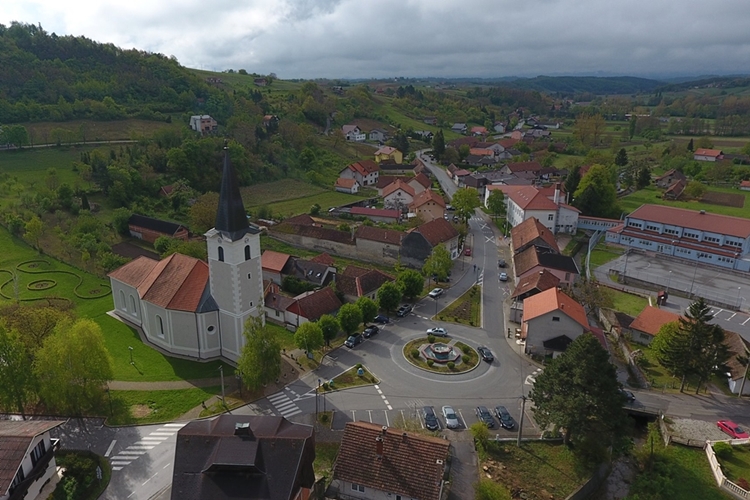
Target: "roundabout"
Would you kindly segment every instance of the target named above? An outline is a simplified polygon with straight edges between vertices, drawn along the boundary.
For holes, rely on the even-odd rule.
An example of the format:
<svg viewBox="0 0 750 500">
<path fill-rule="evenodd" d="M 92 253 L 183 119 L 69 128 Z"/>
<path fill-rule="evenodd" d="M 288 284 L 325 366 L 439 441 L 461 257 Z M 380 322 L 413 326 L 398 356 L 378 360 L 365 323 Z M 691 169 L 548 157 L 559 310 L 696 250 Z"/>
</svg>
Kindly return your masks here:
<svg viewBox="0 0 750 500">
<path fill-rule="evenodd" d="M 406 343 L 402 350 L 403 357 L 413 366 L 425 371 L 447 375 L 466 373 L 476 368 L 479 364 L 479 356 L 477 351 L 467 344 L 456 340 L 452 340 L 444 342 L 436 342 L 433 336 L 421 337 Z"/>
</svg>

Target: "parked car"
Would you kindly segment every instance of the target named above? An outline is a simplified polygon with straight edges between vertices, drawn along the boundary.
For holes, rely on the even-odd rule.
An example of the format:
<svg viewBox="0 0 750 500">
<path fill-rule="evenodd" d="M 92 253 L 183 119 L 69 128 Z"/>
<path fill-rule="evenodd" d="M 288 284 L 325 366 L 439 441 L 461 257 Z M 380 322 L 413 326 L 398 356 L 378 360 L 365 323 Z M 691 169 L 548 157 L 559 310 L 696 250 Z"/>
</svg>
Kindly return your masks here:
<svg viewBox="0 0 750 500">
<path fill-rule="evenodd" d="M 467 256 L 471 256 L 472 254 L 471 248 L 467 248 L 464 250 L 464 254 Z"/>
<path fill-rule="evenodd" d="M 499 259 L 498 262 L 498 266 L 501 268 L 505 268 L 507 265 L 506 261 L 503 259 Z"/>
<path fill-rule="evenodd" d="M 479 346 L 477 350 L 484 361 L 489 362 L 491 363 L 494 359 L 494 357 L 490 349 L 484 346 Z"/>
<path fill-rule="evenodd" d="M 451 406 L 442 406 L 442 413 L 446 421 L 447 428 L 451 429 L 455 429 L 460 426 L 458 418 L 455 412 Z"/>
<path fill-rule="evenodd" d="M 483 406 L 476 406 L 476 414 L 479 420 L 485 424 L 489 428 L 494 428 L 495 426 L 494 418 L 487 408 Z"/>
<path fill-rule="evenodd" d="M 455 210 L 453 206 L 451 204 L 447 204 L 449 205 L 446 205 L 446 210 L 449 211 L 453 211 Z"/>
<path fill-rule="evenodd" d="M 427 334 L 440 337 L 446 337 L 448 336 L 448 332 L 443 328 L 439 327 L 435 327 L 427 330 Z"/>
<path fill-rule="evenodd" d="M 628 403 L 635 401 L 636 398 L 635 398 L 634 394 L 630 391 L 620 388 L 619 390 L 622 395 L 625 396 L 626 399 Z"/>
<path fill-rule="evenodd" d="M 375 317 L 373 321 L 380 324 L 388 324 L 390 321 L 389 317 L 388 317 L 384 315 L 380 314 Z"/>
<path fill-rule="evenodd" d="M 506 429 L 513 429 L 515 426 L 515 422 L 510 414 L 504 406 L 496 406 L 494 412 L 496 416 L 500 422 L 501 426 Z"/>
<path fill-rule="evenodd" d="M 409 314 L 412 310 L 412 306 L 407 304 L 403 304 L 405 305 L 400 306 L 398 310 L 397 311 L 397 317 L 404 317 Z"/>
<path fill-rule="evenodd" d="M 428 293 L 430 294 L 428 294 L 431 298 L 436 299 L 444 293 L 444 289 L 437 287 L 439 288 L 435 288 Z"/>
<path fill-rule="evenodd" d="M 734 439 L 743 439 L 750 438 L 750 434 L 740 427 L 737 424 L 730 420 L 719 420 L 717 423 L 717 427 L 724 432 Z"/>
<path fill-rule="evenodd" d="M 440 426 L 439 422 L 432 406 L 426 406 L 422 408 L 425 426 L 429 430 L 439 430 Z"/>
<path fill-rule="evenodd" d="M 355 334 L 357 335 L 352 335 L 348 337 L 346 341 L 345 340 L 344 345 L 350 348 L 354 348 L 357 345 L 363 342 L 363 336 L 360 334 Z"/>
<path fill-rule="evenodd" d="M 369 338 L 373 335 L 377 334 L 379 332 L 379 328 L 375 325 L 371 325 L 371 326 L 366 327 L 362 334 L 365 338 Z"/>
<path fill-rule="evenodd" d="M 501 272 L 499 275 L 499 280 L 503 282 L 509 281 L 508 280 L 508 276 L 506 272 Z"/>
<path fill-rule="evenodd" d="M 459 218 L 457 215 L 454 215 L 452 219 L 452 220 L 454 223 L 458 223 L 460 219 Z"/>
</svg>

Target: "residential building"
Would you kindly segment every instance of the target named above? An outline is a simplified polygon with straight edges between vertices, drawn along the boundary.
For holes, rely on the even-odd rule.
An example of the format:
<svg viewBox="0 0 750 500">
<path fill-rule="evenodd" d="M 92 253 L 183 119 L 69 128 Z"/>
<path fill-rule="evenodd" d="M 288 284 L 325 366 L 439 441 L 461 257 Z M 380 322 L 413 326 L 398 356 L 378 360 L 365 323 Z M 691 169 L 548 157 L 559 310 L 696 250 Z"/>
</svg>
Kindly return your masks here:
<svg viewBox="0 0 750 500">
<path fill-rule="evenodd" d="M 189 125 L 192 130 L 199 132 L 203 135 L 207 135 L 213 133 L 217 131 L 218 127 L 216 120 L 209 115 L 193 115 L 190 119 Z"/>
<path fill-rule="evenodd" d="M 580 272 L 575 261 L 572 257 L 562 255 L 556 252 L 534 246 L 530 246 L 521 252 L 513 255 L 513 261 L 516 279 L 516 285 L 525 278 L 533 274 L 536 274 L 545 269 L 558 277 L 563 285 L 570 286 L 575 282 Z"/>
<path fill-rule="evenodd" d="M 465 178 L 471 175 L 470 171 L 463 169 L 458 169 L 453 174 L 453 180 L 456 185 L 460 188 L 465 186 Z"/>
<path fill-rule="evenodd" d="M 360 185 L 356 179 L 352 179 L 340 177 L 336 181 L 334 186 L 336 191 L 348 194 L 354 194 L 358 193 Z"/>
<path fill-rule="evenodd" d="M 333 480 L 327 496 L 345 499 L 396 500 L 443 500 L 446 496 L 447 461 L 449 457 L 450 440 L 408 432 L 362 421 L 346 423 L 339 451 L 334 465 Z"/>
<path fill-rule="evenodd" d="M 726 363 L 728 369 L 727 376 L 729 389 L 734 394 L 738 394 L 742 389 L 742 395 L 746 395 L 750 394 L 750 383 L 744 380 L 747 374 L 747 367 L 740 362 L 741 357 L 747 357 L 750 353 L 750 347 L 746 341 L 737 333 L 725 330 L 725 339 L 724 343 L 730 355 Z"/>
<path fill-rule="evenodd" d="M 409 206 L 409 211 L 420 217 L 423 221 L 428 222 L 437 218 L 443 218 L 445 214 L 446 203 L 441 196 L 429 189 L 428 188 L 415 196 Z"/>
<path fill-rule="evenodd" d="M 381 142 L 379 143 L 385 142 L 388 138 L 388 134 L 385 130 L 379 129 L 372 129 L 369 134 L 369 140 L 375 142 Z"/>
<path fill-rule="evenodd" d="M 558 182 L 553 188 L 539 188 L 531 186 L 493 185 L 486 188 L 484 202 L 487 207 L 487 199 L 493 190 L 501 190 L 504 194 L 506 206 L 506 217 L 512 228 L 532 217 L 537 219 L 554 234 L 563 233 L 576 234 L 580 211 L 564 202 L 564 195 Z"/>
<path fill-rule="evenodd" d="M 411 204 L 415 195 L 414 189 L 408 184 L 401 180 L 397 180 L 382 190 L 382 195 L 384 207 L 391 209 L 403 210 Z"/>
<path fill-rule="evenodd" d="M 501 134 L 505 133 L 506 129 L 506 124 L 502 122 L 496 121 L 493 126 L 493 130 L 498 133 Z"/>
<path fill-rule="evenodd" d="M 677 200 L 682 194 L 687 184 L 687 180 L 676 180 L 666 189 L 662 196 L 662 197 L 666 199 Z"/>
<path fill-rule="evenodd" d="M 517 301 L 522 301 L 527 298 L 549 289 L 558 287 L 561 280 L 547 269 L 543 269 L 537 273 L 531 274 L 520 280 L 511 297 Z"/>
<path fill-rule="evenodd" d="M 431 142 L 434 136 L 433 132 L 432 132 L 428 130 L 415 130 L 413 133 L 419 137 L 422 140 L 426 142 Z"/>
<path fill-rule="evenodd" d="M 356 125 L 343 125 L 342 128 L 342 132 L 347 141 L 362 142 L 366 140 L 366 134 Z"/>
<path fill-rule="evenodd" d="M 194 420 L 180 429 L 177 434 L 171 494 L 171 500 L 235 500 L 239 499 L 258 500 L 306 500 L 310 498 L 315 479 L 313 464 L 315 457 L 315 439 L 313 426 L 293 423 L 283 417 L 269 416 L 246 416 L 225 414 L 206 420 Z"/>
<path fill-rule="evenodd" d="M 361 225 L 357 229 L 354 236 L 358 260 L 367 261 L 393 263 L 398 262 L 402 243 L 406 233 L 395 230 Z"/>
<path fill-rule="evenodd" d="M 739 187 L 741 189 L 739 190 L 750 191 L 750 180 L 744 180 L 742 181 L 741 182 Z"/>
<path fill-rule="evenodd" d="M 290 261 L 292 259 L 291 255 L 266 249 L 261 256 L 261 262 L 263 279 L 281 285 L 283 279 L 284 269 L 289 267 Z"/>
<path fill-rule="evenodd" d="M 354 302 L 361 297 L 366 297 L 375 300 L 377 291 L 384 283 L 394 281 L 395 278 L 377 269 L 368 269 L 353 265 L 348 265 L 343 272 L 338 275 L 336 283 L 337 290 L 343 294 L 346 302 Z"/>
<path fill-rule="evenodd" d="M 285 317 L 287 324 L 297 327 L 306 322 L 311 322 L 316 321 L 322 316 L 326 314 L 334 315 L 338 311 L 342 304 L 331 286 L 326 286 L 314 291 L 306 292 L 295 297 L 293 302 L 286 308 Z"/>
<path fill-rule="evenodd" d="M 523 316 L 521 336 L 526 342 L 524 351 L 528 354 L 556 357 L 563 352 L 571 342 L 584 333 L 591 330 L 583 306 L 557 288 L 551 288 L 523 300 Z"/>
<path fill-rule="evenodd" d="M 383 146 L 375 152 L 375 161 L 379 163 L 392 161 L 397 164 L 402 164 L 403 160 L 403 153 L 397 149 L 390 146 Z"/>
<path fill-rule="evenodd" d="M 655 178 L 653 183 L 658 187 L 663 189 L 667 188 L 675 182 L 680 180 L 685 181 L 687 180 L 684 174 L 678 170 L 674 169 L 670 169 L 662 175 Z"/>
<path fill-rule="evenodd" d="M 262 87 L 267 85 L 267 83 L 268 83 L 266 78 L 256 78 L 254 79 L 254 83 L 256 86 L 260 86 Z"/>
<path fill-rule="evenodd" d="M 132 237 L 146 241 L 152 244 L 161 236 L 165 236 L 185 241 L 189 239 L 189 233 L 187 228 L 180 224 L 168 221 L 153 218 L 137 214 L 132 214 L 128 221 L 128 226 L 129 232 Z"/>
<path fill-rule="evenodd" d="M 452 131 L 456 133 L 462 134 L 466 134 L 468 130 L 466 124 L 464 123 L 454 123 L 451 128 Z"/>
<path fill-rule="evenodd" d="M 516 174 L 520 172 L 529 172 L 536 173 L 544 168 L 540 163 L 531 161 L 533 162 L 515 162 L 507 163 L 501 170 L 501 172 L 507 175 L 510 174 Z"/>
<path fill-rule="evenodd" d="M 482 136 L 487 134 L 487 130 L 486 127 L 482 126 L 475 126 L 471 128 L 471 134 L 474 136 Z"/>
<path fill-rule="evenodd" d="M 291 257 L 282 271 L 282 276 L 291 276 L 296 278 L 301 281 L 308 283 L 317 287 L 323 287 L 336 280 L 336 267 L 310 260 L 295 257 Z"/>
<path fill-rule="evenodd" d="M 415 178 L 407 176 L 385 175 L 380 175 L 376 184 L 375 185 L 379 197 L 382 197 L 383 190 L 393 183 L 394 181 L 399 180 L 407 184 Z"/>
<path fill-rule="evenodd" d="M 626 217 L 621 224 L 607 231 L 606 238 L 607 242 L 686 259 L 702 264 L 709 264 L 745 272 L 750 271 L 750 219 L 660 205 L 644 204 Z"/>
<path fill-rule="evenodd" d="M 437 118 L 433 116 L 428 116 L 430 117 L 425 117 L 423 118 L 423 122 L 430 125 L 436 126 L 438 122 Z"/>
<path fill-rule="evenodd" d="M 709 161 L 714 162 L 718 160 L 722 159 L 723 153 L 721 150 L 704 148 L 697 148 L 694 153 L 694 160 L 699 161 Z"/>
<path fill-rule="evenodd" d="M 403 261 L 415 267 L 421 267 L 424 262 L 430 255 L 433 249 L 439 245 L 443 245 L 451 256 L 453 260 L 459 256 L 459 234 L 454 226 L 443 218 L 438 218 L 421 225 L 407 233 L 401 243 L 401 256 Z"/>
<path fill-rule="evenodd" d="M 379 179 L 380 167 L 374 160 L 362 160 L 348 165 L 339 172 L 339 178 L 352 179 L 357 181 L 360 186 L 365 186 L 376 185 Z"/>
<path fill-rule="evenodd" d="M 59 445 L 59 440 L 51 438 L 50 431 L 65 422 L 58 420 L 26 420 L 22 421 L 8 420 L 0 420 L 0 500 L 33 500 L 37 499 L 44 485 L 51 480 L 56 472 L 55 454 Z"/>
<path fill-rule="evenodd" d="M 375 222 L 382 222 L 387 224 L 400 222 L 402 211 L 395 209 L 382 209 L 362 207 L 352 207 L 349 212 L 353 216 L 363 216 Z"/>
<path fill-rule="evenodd" d="M 109 274 L 115 313 L 117 317 L 142 329 L 146 341 L 170 353 L 205 359 L 223 357 L 233 361 L 238 360 L 244 341 L 244 324 L 251 317 L 258 317 L 262 312 L 263 288 L 259 228 L 248 223 L 236 176 L 225 147 L 222 181 L 215 227 L 206 233 L 208 262 L 176 253 L 160 261 L 141 256 Z"/>
<path fill-rule="evenodd" d="M 669 311 L 648 305 L 641 312 L 630 324 L 627 330 L 630 335 L 632 340 L 641 344 L 649 345 L 653 339 L 659 332 L 662 326 L 668 323 L 679 321 L 680 315 L 673 313 Z"/>
<path fill-rule="evenodd" d="M 559 248 L 554 236 L 550 230 L 539 222 L 534 216 L 511 228 L 511 233 L 510 233 L 512 244 L 513 253 L 516 254 L 521 252 L 532 246 L 546 249 L 554 253 L 559 253 Z"/>
<path fill-rule="evenodd" d="M 428 177 L 424 173 L 420 173 L 413 177 L 405 179 L 408 184 L 414 189 L 416 195 L 420 194 L 431 187 L 432 183 Z"/>
</svg>

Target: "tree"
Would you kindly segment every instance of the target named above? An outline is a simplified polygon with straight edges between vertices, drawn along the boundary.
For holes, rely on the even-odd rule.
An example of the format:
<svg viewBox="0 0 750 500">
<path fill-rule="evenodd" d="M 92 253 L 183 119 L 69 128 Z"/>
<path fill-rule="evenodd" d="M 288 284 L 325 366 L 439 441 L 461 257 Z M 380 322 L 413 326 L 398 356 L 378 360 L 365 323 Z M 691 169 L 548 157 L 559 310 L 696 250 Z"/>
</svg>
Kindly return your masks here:
<svg viewBox="0 0 750 500">
<path fill-rule="evenodd" d="M 86 412 L 96 410 L 101 407 L 107 382 L 113 379 L 112 361 L 106 348 L 101 330 L 98 324 L 89 319 L 79 319 L 73 323 L 66 321 L 59 324 L 37 352 L 34 360 L 33 371 L 39 383 L 39 395 L 49 410 L 74 415 L 82 415 Z"/>
<path fill-rule="evenodd" d="M 691 138 L 687 146 L 687 150 L 691 152 L 695 151 L 694 150 L 694 143 L 693 138 Z"/>
<path fill-rule="evenodd" d="M 8 329 L 16 332 L 25 346 L 28 353 L 33 357 L 37 350 L 42 346 L 45 339 L 54 332 L 56 324 L 74 319 L 73 311 L 49 306 L 18 304 L 13 304 L 0 309 L 0 316 Z"/>
<path fill-rule="evenodd" d="M 602 116 L 598 114 L 594 115 L 586 115 L 582 114 L 577 117 L 574 126 L 574 136 L 587 148 L 596 146 L 600 141 L 600 139 L 605 129 L 606 124 Z"/>
<path fill-rule="evenodd" d="M 730 356 L 725 342 L 725 334 L 723 328 L 718 325 L 709 323 L 713 318 L 710 307 L 706 304 L 702 297 L 699 300 L 690 305 L 684 317 L 680 318 L 680 329 L 686 333 L 690 340 L 691 370 L 698 378 L 696 389 L 697 395 L 702 384 L 707 381 L 713 371 L 726 372 L 725 365 Z"/>
<path fill-rule="evenodd" d="M 237 362 L 237 366 L 245 385 L 252 390 L 258 390 L 265 384 L 275 381 L 281 373 L 281 345 L 273 332 L 263 322 L 262 313 L 257 317 L 251 317 L 246 321 L 244 331 L 245 344 L 242 348 L 240 356 Z"/>
<path fill-rule="evenodd" d="M 385 311 L 390 312 L 396 309 L 401 301 L 402 297 L 402 293 L 399 287 L 394 282 L 386 282 L 377 290 L 377 299 L 379 307 Z"/>
<path fill-rule="evenodd" d="M 457 190 L 453 196 L 451 203 L 455 209 L 456 215 L 465 222 L 473 215 L 476 208 L 480 206 L 480 204 L 477 191 L 471 188 L 462 188 Z"/>
<path fill-rule="evenodd" d="M 17 146 L 20 149 L 29 143 L 29 137 L 27 129 L 21 125 L 7 125 L 2 128 L 0 134 L 0 141 L 9 144 Z"/>
<path fill-rule="evenodd" d="M 581 173 L 580 175 L 581 165 L 576 165 L 570 169 L 570 171 L 565 180 L 564 186 L 566 193 L 574 194 L 576 191 L 581 180 Z"/>
<path fill-rule="evenodd" d="M 631 118 L 631 119 L 629 123 L 629 139 L 632 140 L 635 135 L 637 123 L 637 116 L 634 114 Z"/>
<path fill-rule="evenodd" d="M 609 354 L 592 334 L 585 333 L 574 340 L 562 354 L 548 363 L 544 371 L 538 376 L 529 396 L 534 404 L 534 416 L 540 428 L 545 428 L 551 424 L 564 428 L 564 441 L 575 445 L 574 451 L 583 459 L 597 460 L 603 457 L 605 449 L 625 434 L 626 417 L 622 410 L 625 397 L 621 394 L 615 366 L 610 363 Z"/>
<path fill-rule="evenodd" d="M 659 362 L 671 375 L 681 378 L 681 385 L 680 392 L 684 389 L 685 380 L 690 371 L 690 340 L 686 333 L 680 329 L 680 323 L 676 321 L 663 324 L 653 341 L 651 346 L 654 351 Z"/>
<path fill-rule="evenodd" d="M 126 208 L 121 207 L 114 210 L 113 214 L 112 225 L 116 232 L 121 235 L 129 235 L 129 227 L 128 223 L 131 216 L 132 216 L 132 212 Z"/>
<path fill-rule="evenodd" d="M 38 216 L 33 216 L 25 225 L 25 230 L 27 238 L 31 241 L 34 246 L 38 249 L 39 239 L 41 235 L 44 228 L 42 222 Z"/>
<path fill-rule="evenodd" d="M 359 307 L 354 304 L 344 304 L 339 310 L 337 317 L 342 330 L 348 335 L 350 335 L 356 331 L 362 322 L 362 313 Z"/>
<path fill-rule="evenodd" d="M 430 256 L 426 259 L 422 269 L 425 276 L 432 277 L 440 281 L 444 281 L 447 277 L 452 267 L 453 262 L 450 255 L 444 245 L 437 245 L 432 251 Z"/>
<path fill-rule="evenodd" d="M 505 213 L 506 209 L 503 191 L 499 190 L 492 190 L 490 194 L 487 199 L 487 207 L 495 218 L 496 218 L 500 215 Z"/>
<path fill-rule="evenodd" d="M 25 418 L 26 406 L 34 396 L 35 388 L 31 358 L 19 336 L 16 332 L 8 331 L 0 323 L 0 380 L 4 380 L 0 387 L 0 408 L 4 412 L 18 412 Z"/>
<path fill-rule="evenodd" d="M 622 167 L 626 166 L 628 163 L 628 158 L 626 150 L 622 147 L 617 153 L 614 161 L 617 166 Z"/>
<path fill-rule="evenodd" d="M 650 170 L 647 165 L 643 165 L 639 170 L 636 182 L 637 189 L 642 189 L 648 186 L 651 182 L 651 175 Z"/>
<path fill-rule="evenodd" d="M 331 315 L 325 314 L 319 318 L 317 322 L 319 327 L 321 328 L 326 345 L 329 345 L 331 340 L 333 340 L 341 329 L 340 325 L 338 321 L 335 317 Z"/>
<path fill-rule="evenodd" d="M 418 271 L 411 269 L 407 269 L 398 274 L 396 281 L 396 283 L 400 289 L 404 297 L 410 298 L 414 298 L 421 294 L 424 287 L 424 276 Z"/>
<path fill-rule="evenodd" d="M 616 189 L 611 177 L 610 172 L 604 166 L 596 164 L 592 166 L 580 183 L 574 195 L 573 205 L 582 211 L 584 215 L 603 217 L 616 217 L 620 214 L 617 205 Z"/>
<path fill-rule="evenodd" d="M 440 161 L 444 155 L 446 147 L 445 145 L 445 141 L 442 129 L 439 129 L 437 133 L 433 136 L 432 145 L 433 150 L 433 154 L 436 160 Z"/>
<path fill-rule="evenodd" d="M 368 297 L 363 296 L 359 297 L 355 304 L 360 310 L 362 315 L 362 322 L 365 324 L 369 323 L 373 321 L 378 312 L 378 308 L 377 304 L 373 300 Z"/>
<path fill-rule="evenodd" d="M 218 208 L 219 194 L 214 192 L 208 192 L 198 198 L 198 200 L 190 207 L 189 214 L 189 221 L 191 232 L 198 234 L 202 234 L 206 232 L 214 226 Z"/>
<path fill-rule="evenodd" d="M 295 345 L 299 348 L 309 352 L 319 349 L 323 346 L 325 341 L 322 329 L 316 322 L 307 322 L 300 325 L 297 329 L 294 335 L 294 339 Z"/>
<path fill-rule="evenodd" d="M 700 200 L 704 195 L 707 189 L 705 185 L 698 181 L 692 180 L 694 181 L 690 181 L 684 189 L 683 193 L 688 197 L 695 200 Z"/>
<path fill-rule="evenodd" d="M 589 279 L 582 277 L 573 285 L 572 294 L 573 298 L 587 309 L 588 313 L 596 312 L 601 308 L 612 308 L 614 304 L 612 293 L 607 287 L 601 287 L 595 278 Z"/>
</svg>

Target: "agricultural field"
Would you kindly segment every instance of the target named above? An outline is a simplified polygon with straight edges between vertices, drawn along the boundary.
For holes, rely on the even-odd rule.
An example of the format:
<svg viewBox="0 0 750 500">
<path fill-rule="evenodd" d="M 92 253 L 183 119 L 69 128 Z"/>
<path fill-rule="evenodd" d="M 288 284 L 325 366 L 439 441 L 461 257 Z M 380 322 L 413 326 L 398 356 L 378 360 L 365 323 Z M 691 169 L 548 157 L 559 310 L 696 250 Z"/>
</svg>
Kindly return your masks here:
<svg viewBox="0 0 750 500">
<path fill-rule="evenodd" d="M 302 181 L 291 179 L 286 179 L 268 183 L 258 184 L 251 186 L 241 188 L 241 194 L 246 208 L 271 204 L 284 201 L 313 196 L 326 192 L 324 188 L 313 185 Z"/>
<path fill-rule="evenodd" d="M 76 120 L 64 122 L 30 122 L 22 124 L 28 129 L 30 143 L 35 144 L 50 144 L 78 142 L 128 140 L 134 140 L 144 137 L 149 137 L 161 130 L 173 129 L 177 130 L 187 127 L 188 123 L 180 123 L 181 116 L 175 114 L 172 118 L 172 123 L 138 119 L 131 119 L 111 121 Z"/>
<path fill-rule="evenodd" d="M 321 212 L 327 212 L 330 208 L 366 199 L 366 197 L 333 191 L 326 191 L 315 195 L 267 204 L 275 219 L 278 216 L 288 217 L 309 212 L 311 206 L 318 204 L 321 208 Z"/>
<path fill-rule="evenodd" d="M 731 206 L 726 206 L 722 204 L 717 204 L 707 203 L 703 201 L 677 201 L 665 200 L 661 198 L 662 190 L 654 186 L 650 186 L 644 189 L 639 190 L 622 198 L 618 201 L 622 210 L 626 213 L 630 213 L 639 207 L 644 204 L 655 204 L 688 209 L 697 211 L 702 210 L 712 213 L 720 214 L 739 217 L 748 217 L 748 212 L 745 206 L 749 206 L 747 198 L 750 194 L 750 192 L 742 191 L 737 189 L 729 188 L 710 187 L 707 192 L 708 198 L 727 203 L 733 198 L 738 199 L 738 195 L 744 198 L 743 207 Z M 736 195 L 732 197 L 726 196 L 727 194 Z M 740 203 L 734 202 L 736 206 Z"/>
</svg>

